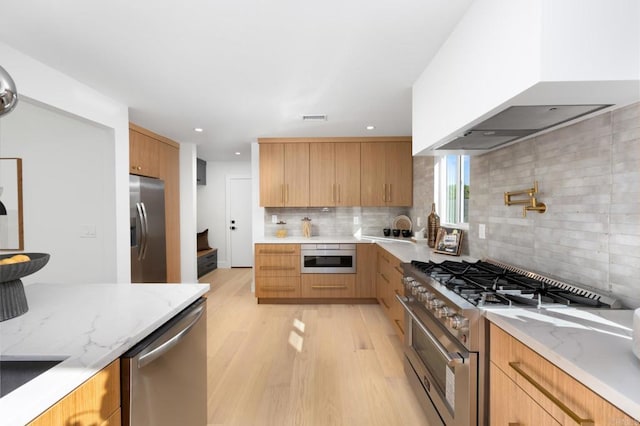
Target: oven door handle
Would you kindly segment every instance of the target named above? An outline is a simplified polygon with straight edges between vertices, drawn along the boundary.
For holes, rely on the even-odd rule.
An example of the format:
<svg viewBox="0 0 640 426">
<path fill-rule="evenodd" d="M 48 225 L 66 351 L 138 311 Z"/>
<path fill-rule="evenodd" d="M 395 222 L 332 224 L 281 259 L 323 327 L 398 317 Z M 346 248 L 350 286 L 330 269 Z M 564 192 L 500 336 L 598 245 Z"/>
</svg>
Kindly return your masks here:
<svg viewBox="0 0 640 426">
<path fill-rule="evenodd" d="M 458 353 L 449 353 L 443 345 L 438 340 L 424 325 L 407 304 L 406 302 L 408 299 L 397 294 L 396 297 L 405 310 L 411 317 L 440 353 L 446 360 L 449 367 L 455 367 L 456 364 L 460 364 L 464 362 L 464 358 Z"/>
</svg>

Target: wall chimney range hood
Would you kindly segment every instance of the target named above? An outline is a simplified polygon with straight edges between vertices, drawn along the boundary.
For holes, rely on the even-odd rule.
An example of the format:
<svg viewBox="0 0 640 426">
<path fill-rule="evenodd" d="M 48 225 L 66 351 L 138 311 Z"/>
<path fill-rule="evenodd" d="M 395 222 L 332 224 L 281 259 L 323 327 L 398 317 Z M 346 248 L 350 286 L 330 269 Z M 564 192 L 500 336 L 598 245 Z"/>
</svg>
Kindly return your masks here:
<svg viewBox="0 0 640 426">
<path fill-rule="evenodd" d="M 511 106 L 481 122 L 466 131 L 460 136 L 436 148 L 447 150 L 490 150 L 506 144 L 589 114 L 610 106 L 612 104 L 603 104 L 601 105 L 529 105 Z"/>
<path fill-rule="evenodd" d="M 491 0 L 473 0 L 463 17 L 414 84 L 412 90 L 412 143 L 414 155 L 435 155 L 456 154 L 479 155 L 562 125 L 568 125 L 590 116 L 640 101 L 640 2 L 636 0 L 620 0 L 613 3 L 609 0 L 523 0 L 513 1 Z"/>
</svg>

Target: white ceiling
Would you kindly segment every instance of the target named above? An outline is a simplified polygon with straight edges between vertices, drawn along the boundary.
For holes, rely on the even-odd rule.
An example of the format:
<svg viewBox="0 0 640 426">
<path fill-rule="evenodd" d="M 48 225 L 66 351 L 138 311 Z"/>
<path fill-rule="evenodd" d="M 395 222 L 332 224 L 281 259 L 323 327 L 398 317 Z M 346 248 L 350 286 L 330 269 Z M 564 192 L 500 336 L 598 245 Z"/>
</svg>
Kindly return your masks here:
<svg viewBox="0 0 640 426">
<path fill-rule="evenodd" d="M 411 135 L 411 87 L 473 0 L 270 0 L 123 0 L 101 1 L 71 0 L 23 0 L 2 2 L 0 32 L 1 41 L 129 106 L 130 121 L 180 142 L 197 143 L 199 156 L 210 161 L 249 159 L 250 144 L 259 137 L 352 136 Z M 302 114 L 327 114 L 329 120 L 320 122 L 302 122 Z M 204 127 L 204 133 L 194 133 L 193 127 Z M 374 125 L 377 129 L 367 132 L 366 125 Z"/>
</svg>

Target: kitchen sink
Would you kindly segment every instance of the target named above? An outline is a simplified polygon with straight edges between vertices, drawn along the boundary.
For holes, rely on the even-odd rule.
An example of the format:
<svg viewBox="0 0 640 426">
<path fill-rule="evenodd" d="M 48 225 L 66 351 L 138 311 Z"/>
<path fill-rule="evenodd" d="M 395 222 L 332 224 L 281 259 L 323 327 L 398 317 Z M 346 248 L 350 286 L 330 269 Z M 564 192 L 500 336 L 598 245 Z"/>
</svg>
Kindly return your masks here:
<svg viewBox="0 0 640 426">
<path fill-rule="evenodd" d="M 65 360 L 64 359 L 48 360 L 19 360 L 15 359 L 7 360 L 0 359 L 0 398 L 4 396 L 43 373 Z"/>
</svg>

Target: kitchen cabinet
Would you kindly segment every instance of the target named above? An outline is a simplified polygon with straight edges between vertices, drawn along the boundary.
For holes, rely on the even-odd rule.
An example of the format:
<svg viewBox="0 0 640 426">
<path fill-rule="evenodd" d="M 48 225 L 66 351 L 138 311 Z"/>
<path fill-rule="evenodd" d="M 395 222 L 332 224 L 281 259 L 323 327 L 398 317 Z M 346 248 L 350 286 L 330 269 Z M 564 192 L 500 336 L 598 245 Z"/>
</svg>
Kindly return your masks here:
<svg viewBox="0 0 640 426">
<path fill-rule="evenodd" d="M 206 171 L 207 163 L 205 160 L 198 158 L 196 164 L 197 164 L 196 169 L 196 181 L 197 185 L 206 185 Z"/>
<path fill-rule="evenodd" d="M 180 261 L 180 198 L 179 187 L 180 183 L 179 156 L 179 144 L 174 141 L 131 123 L 130 124 L 130 173 L 150 177 L 158 178 L 164 181 L 165 207 L 165 227 L 167 274 L 167 282 L 181 282 Z"/>
<path fill-rule="evenodd" d="M 160 145 L 157 140 L 147 134 L 140 131 L 142 129 L 135 129 L 130 127 L 129 153 L 130 169 L 130 174 L 140 175 L 150 177 L 159 178 L 160 156 Z"/>
<path fill-rule="evenodd" d="M 31 422 L 29 426 L 89 425 L 108 426 L 119 426 L 121 422 L 120 407 L 121 403 L 120 390 L 120 361 L 116 360 L 110 364 L 63 398 Z"/>
<path fill-rule="evenodd" d="M 404 312 L 402 306 L 395 296 L 403 294 L 403 286 L 402 282 L 403 272 L 400 265 L 401 261 L 382 248 L 378 246 L 377 255 L 377 262 L 376 289 L 378 301 L 397 333 L 402 338 L 405 332 L 404 317 Z"/>
<path fill-rule="evenodd" d="M 326 298 L 330 299 L 335 298 L 354 298 L 356 294 L 356 274 L 301 274 L 301 296 L 304 298 L 318 298 L 322 299 Z"/>
<path fill-rule="evenodd" d="M 377 297 L 376 292 L 376 271 L 377 245 L 375 244 L 360 243 L 356 245 L 356 297 L 366 299 L 374 299 Z"/>
<path fill-rule="evenodd" d="M 361 144 L 361 206 L 412 206 L 413 186 L 412 155 L 411 142 L 400 140 L 392 142 L 367 142 Z"/>
<path fill-rule="evenodd" d="M 327 142 L 315 142 L 309 144 L 310 167 L 309 172 L 310 187 L 309 202 L 310 206 L 360 206 L 360 169 L 361 165 L 360 150 L 360 143 L 354 142 L 335 143 Z"/>
<path fill-rule="evenodd" d="M 613 424 L 626 424 L 633 425 L 637 422 L 530 348 L 494 324 L 490 325 L 490 365 L 491 371 L 490 394 L 490 425 L 518 424 L 523 425 L 556 424 L 580 424 L 580 418 L 587 424 L 586 420 L 592 421 L 594 425 Z"/>
<path fill-rule="evenodd" d="M 309 207 L 309 143 L 261 143 L 260 148 L 260 205 L 266 207 Z"/>
<path fill-rule="evenodd" d="M 255 244 L 255 293 L 259 303 L 264 299 L 282 299 L 299 298 L 301 294 L 300 281 L 300 244 Z"/>
</svg>

